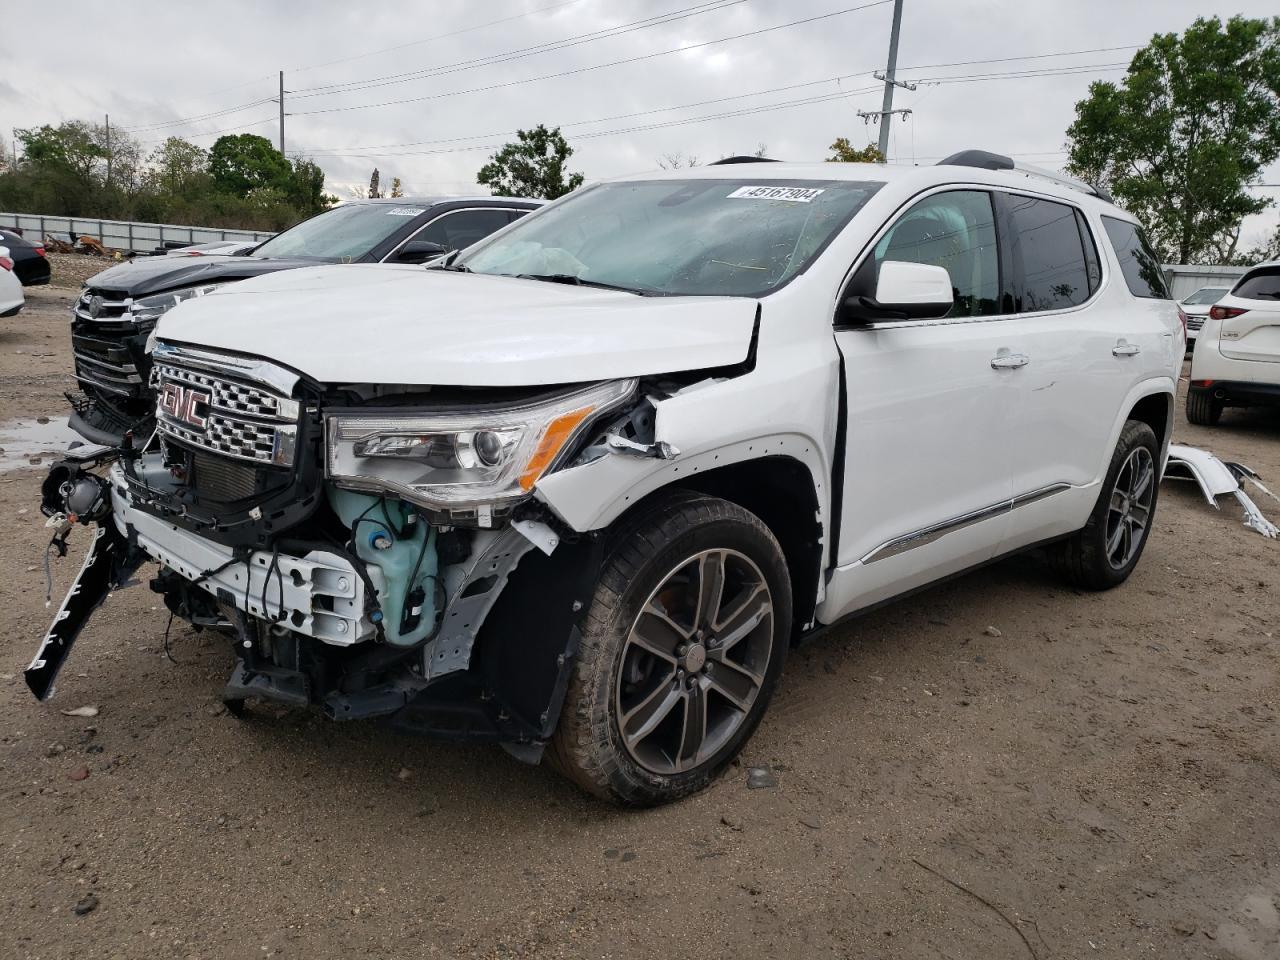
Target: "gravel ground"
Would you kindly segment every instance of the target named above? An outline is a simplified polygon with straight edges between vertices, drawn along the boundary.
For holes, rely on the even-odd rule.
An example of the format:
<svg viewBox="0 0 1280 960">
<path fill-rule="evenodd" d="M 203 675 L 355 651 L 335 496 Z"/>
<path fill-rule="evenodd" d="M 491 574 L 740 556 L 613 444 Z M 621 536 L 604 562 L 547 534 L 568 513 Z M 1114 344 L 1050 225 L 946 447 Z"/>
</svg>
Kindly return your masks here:
<svg viewBox="0 0 1280 960">
<path fill-rule="evenodd" d="M 1280 956 L 1280 741 L 1277 737 L 1280 546 L 1244 528 L 1231 502 L 1213 512 L 1188 485 L 1166 484 L 1149 550 L 1128 585 L 1097 596 L 1066 590 L 1036 558 L 1008 561 L 875 612 L 796 651 L 769 715 L 737 765 L 703 795 L 654 812 L 620 812 L 588 799 L 544 769 L 522 766 L 495 748 L 469 748 L 388 735 L 374 725 L 331 725 L 301 711 L 261 710 L 246 723 L 225 715 L 215 700 L 231 664 L 225 643 L 174 627 L 171 663 L 161 651 L 165 619 L 145 585 L 118 594 L 99 613 L 47 705 L 31 700 L 20 676 L 48 619 L 40 559 L 47 536 L 36 506 L 41 470 L 26 466 L 0 475 L 4 569 L 0 614 L 0 956 L 28 958 L 161 957 L 535 957 L 1076 958 L 1274 958 Z M 0 420 L 61 414 L 70 380 L 65 320 L 68 289 L 34 292 L 28 312 L 0 326 Z M 1218 429 L 1190 428 L 1178 414 L 1177 438 L 1251 465 L 1280 490 L 1280 417 L 1229 412 Z M 771 767 L 777 786 L 748 791 L 746 767 Z M 54 564 L 56 598 L 79 567 L 76 557 Z M 92 704 L 97 717 L 68 717 L 60 711 Z M 1280 521 L 1280 504 L 1259 498 L 1270 517 Z"/>
</svg>

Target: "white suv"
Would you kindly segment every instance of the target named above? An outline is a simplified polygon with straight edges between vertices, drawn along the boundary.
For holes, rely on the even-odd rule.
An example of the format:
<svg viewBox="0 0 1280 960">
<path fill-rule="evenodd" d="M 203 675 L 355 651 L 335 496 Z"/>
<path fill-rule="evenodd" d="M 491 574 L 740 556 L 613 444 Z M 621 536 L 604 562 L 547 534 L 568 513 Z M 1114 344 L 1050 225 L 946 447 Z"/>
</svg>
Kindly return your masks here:
<svg viewBox="0 0 1280 960">
<path fill-rule="evenodd" d="M 249 697 L 319 708 L 336 720 L 383 717 L 404 730 L 500 743 L 527 761 L 543 756 L 591 792 L 631 805 L 668 801 L 704 787 L 740 749 L 763 715 L 792 641 L 930 583 L 1042 544 L 1074 585 L 1101 590 L 1123 582 L 1139 560 L 1153 520 L 1186 333 L 1134 219 L 1081 185 L 1018 169 L 1006 158 L 971 151 L 931 168 L 763 162 L 657 173 L 582 188 L 433 268 L 370 266 L 294 270 L 236 284 L 165 313 L 154 350 L 160 436 L 152 448 L 80 452 L 51 471 L 43 507 L 60 523 L 98 521 L 94 550 L 26 676 L 42 698 L 93 605 L 145 558 L 162 563 L 152 585 L 180 618 L 231 634 L 235 665 L 223 698 L 238 712 Z"/>
<path fill-rule="evenodd" d="M 1233 288 L 1213 305 L 1196 341 L 1186 405 L 1187 418 L 1192 424 L 1215 425 L 1226 406 L 1280 406 L 1280 261 L 1259 264 L 1243 275 Z"/>
</svg>

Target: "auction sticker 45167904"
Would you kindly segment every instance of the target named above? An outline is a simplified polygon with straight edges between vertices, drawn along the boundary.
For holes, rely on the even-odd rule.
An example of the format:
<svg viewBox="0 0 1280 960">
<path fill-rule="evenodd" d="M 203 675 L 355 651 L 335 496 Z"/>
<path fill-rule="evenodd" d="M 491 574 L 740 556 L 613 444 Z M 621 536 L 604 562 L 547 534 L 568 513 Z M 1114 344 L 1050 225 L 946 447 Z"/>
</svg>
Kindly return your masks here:
<svg viewBox="0 0 1280 960">
<path fill-rule="evenodd" d="M 728 198 L 779 200 L 794 202 L 808 203 L 825 191 L 820 188 L 810 188 L 771 186 L 743 186 L 729 194 Z"/>
</svg>

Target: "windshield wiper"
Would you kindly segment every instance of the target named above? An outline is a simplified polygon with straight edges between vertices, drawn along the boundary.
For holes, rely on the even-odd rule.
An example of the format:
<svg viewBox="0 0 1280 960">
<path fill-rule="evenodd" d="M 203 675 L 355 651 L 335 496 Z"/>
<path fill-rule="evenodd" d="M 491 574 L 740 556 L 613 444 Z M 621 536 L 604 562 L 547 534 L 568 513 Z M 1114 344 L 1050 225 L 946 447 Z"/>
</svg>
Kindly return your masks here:
<svg viewBox="0 0 1280 960">
<path fill-rule="evenodd" d="M 554 274 L 518 274 L 516 278 L 578 286 L 582 286 L 626 292 L 642 296 L 646 295 L 646 291 L 631 287 L 584 279 L 576 275 L 561 273 Z"/>
</svg>

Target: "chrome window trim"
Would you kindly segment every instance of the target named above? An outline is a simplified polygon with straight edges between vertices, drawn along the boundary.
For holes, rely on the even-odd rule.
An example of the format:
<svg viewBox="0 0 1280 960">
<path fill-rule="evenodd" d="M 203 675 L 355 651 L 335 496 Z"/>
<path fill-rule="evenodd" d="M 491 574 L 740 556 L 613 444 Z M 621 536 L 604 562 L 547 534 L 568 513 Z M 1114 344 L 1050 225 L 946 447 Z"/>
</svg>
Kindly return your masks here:
<svg viewBox="0 0 1280 960">
<path fill-rule="evenodd" d="M 925 189 L 909 197 L 888 217 L 859 253 L 838 284 L 832 309 L 833 324 L 837 332 L 869 331 L 1007 321 L 1030 317 L 1048 317 L 1072 314 L 1092 305 L 1110 285 L 1112 275 L 1111 260 L 1098 240 L 1098 227 L 1086 206 L 1056 195 L 1019 187 L 960 181 Z M 839 314 L 840 298 L 852 277 L 874 250 L 879 241 L 898 221 L 902 216 L 919 202 L 937 194 L 958 191 L 977 191 L 993 194 L 998 191 L 1006 194 L 1027 196 L 1036 199 L 1060 203 L 1079 210 L 1090 230 L 1102 274 L 1097 287 L 1089 298 L 1075 306 L 1052 310 L 919 320 L 898 320 L 846 326 L 835 325 L 834 318 Z M 1000 253 L 1001 236 L 997 227 L 997 257 Z"/>
<path fill-rule="evenodd" d="M 421 233 L 437 222 L 452 215 L 460 213 L 491 210 L 501 212 L 528 214 L 539 208 L 513 208 L 497 206 L 475 206 L 450 209 L 438 214 L 422 225 L 380 260 L 379 263 L 388 263 L 405 245 L 419 237 Z M 510 220 L 507 225 L 516 221 Z"/>
<path fill-rule="evenodd" d="M 929 526 L 922 529 L 887 541 L 874 548 L 857 562 L 864 564 L 877 562 L 935 542 L 948 534 L 998 516 L 1009 513 L 1020 507 L 1026 506 L 1073 488 L 1070 483 L 1058 482 Z"/>
</svg>

